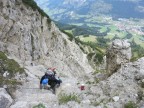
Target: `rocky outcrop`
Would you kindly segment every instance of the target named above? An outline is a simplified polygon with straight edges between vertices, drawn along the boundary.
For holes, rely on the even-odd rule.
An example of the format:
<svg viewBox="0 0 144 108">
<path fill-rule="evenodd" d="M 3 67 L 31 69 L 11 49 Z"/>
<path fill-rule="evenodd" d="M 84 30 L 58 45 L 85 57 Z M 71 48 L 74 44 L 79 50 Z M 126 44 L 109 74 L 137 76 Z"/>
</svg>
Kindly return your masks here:
<svg viewBox="0 0 144 108">
<path fill-rule="evenodd" d="M 55 25 L 53 22 L 49 22 L 48 18 L 41 15 L 38 10 L 33 10 L 29 5 L 23 4 L 22 0 L 1 0 L 0 3 L 0 35 L 0 51 L 2 51 L 12 58 L 13 58 L 19 62 L 22 66 L 29 65 L 32 63 L 35 65 L 40 64 L 42 64 L 48 67 L 55 67 L 61 72 L 68 76 L 76 76 L 80 77 L 85 75 L 85 73 L 89 73 L 93 70 L 89 64 L 87 59 L 86 56 L 74 42 L 69 41 L 66 35 L 61 32 L 60 31 Z"/>
<path fill-rule="evenodd" d="M 90 87 L 90 91 L 91 95 L 93 95 L 96 97 L 89 96 L 86 98 L 96 105 L 96 108 L 103 108 L 104 106 L 108 108 L 122 108 L 130 102 L 131 102 L 130 106 L 133 107 L 134 107 L 136 104 L 138 108 L 144 108 L 141 106 L 144 106 L 144 90 L 142 84 L 142 80 L 144 79 L 143 74 L 144 76 L 144 70 L 143 66 L 144 62 L 144 58 L 142 58 L 137 61 L 132 63 L 126 63 L 117 71 L 111 75 L 108 79 L 101 81 L 94 86 Z"/>
<path fill-rule="evenodd" d="M 118 70 L 122 64 L 123 65 L 125 63 L 129 62 L 131 58 L 131 50 L 130 43 L 127 42 L 127 40 L 121 40 L 118 39 L 114 40 L 108 49 L 106 54 L 106 58 L 107 66 L 106 68 L 109 75 L 110 75 Z"/>
<path fill-rule="evenodd" d="M 9 107 L 12 103 L 13 101 L 11 97 L 6 91 L 4 88 L 0 88 L 0 108 L 9 108 Z"/>
</svg>

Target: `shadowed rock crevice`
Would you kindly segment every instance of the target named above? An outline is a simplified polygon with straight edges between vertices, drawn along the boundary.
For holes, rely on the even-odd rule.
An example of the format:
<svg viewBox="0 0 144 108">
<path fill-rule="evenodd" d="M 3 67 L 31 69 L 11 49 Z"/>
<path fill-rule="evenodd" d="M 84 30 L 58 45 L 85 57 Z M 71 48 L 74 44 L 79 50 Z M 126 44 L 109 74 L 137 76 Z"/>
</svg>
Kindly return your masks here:
<svg viewBox="0 0 144 108">
<path fill-rule="evenodd" d="M 109 75 L 109 76 L 113 74 L 115 72 L 123 65 L 126 63 L 130 62 L 131 56 L 131 51 L 130 42 L 129 44 L 126 40 L 122 40 L 116 39 L 116 41 L 115 39 L 107 50 L 106 55 L 106 60 L 107 64 L 106 69 Z"/>
</svg>

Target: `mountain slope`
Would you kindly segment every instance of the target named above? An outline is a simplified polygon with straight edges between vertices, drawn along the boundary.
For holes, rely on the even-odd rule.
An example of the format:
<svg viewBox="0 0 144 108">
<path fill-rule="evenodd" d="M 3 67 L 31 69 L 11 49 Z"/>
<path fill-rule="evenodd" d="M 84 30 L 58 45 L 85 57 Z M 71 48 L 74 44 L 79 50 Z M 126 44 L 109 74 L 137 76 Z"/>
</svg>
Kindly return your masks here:
<svg viewBox="0 0 144 108">
<path fill-rule="evenodd" d="M 78 19 L 82 20 L 82 18 L 78 18 L 83 16 L 81 15 L 92 16 L 93 16 L 101 14 L 112 16 L 114 18 L 144 18 L 144 4 L 143 0 L 118 0 L 97 0 L 99 1 L 91 0 L 83 0 L 79 1 L 75 0 L 71 1 L 67 0 L 58 0 L 60 1 L 52 0 L 45 0 L 41 1 L 39 0 L 35 0 L 38 4 L 40 7 L 44 9 L 46 13 L 50 14 L 50 18 L 51 17 L 55 20 L 60 21 L 64 23 L 67 23 L 64 21 L 69 21 L 73 22 L 77 20 Z M 84 17 L 85 20 L 88 17 Z M 76 17 L 77 19 L 74 18 Z"/>
</svg>

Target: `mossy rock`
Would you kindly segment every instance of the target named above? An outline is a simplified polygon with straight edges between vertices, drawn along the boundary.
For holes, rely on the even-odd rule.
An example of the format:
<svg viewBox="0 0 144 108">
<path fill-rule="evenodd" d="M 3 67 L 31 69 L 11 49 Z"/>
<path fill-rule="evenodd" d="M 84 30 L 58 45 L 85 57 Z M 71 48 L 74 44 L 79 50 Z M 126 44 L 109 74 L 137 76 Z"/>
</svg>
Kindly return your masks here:
<svg viewBox="0 0 144 108">
<path fill-rule="evenodd" d="M 0 86 L 6 85 L 11 87 L 12 86 L 16 86 L 21 84 L 21 82 L 16 80 L 15 78 L 14 78 L 16 74 L 25 74 L 24 68 L 21 68 L 20 66 L 15 60 L 7 58 L 8 57 L 4 54 L 5 53 L 0 51 Z M 3 77 L 3 75 L 6 71 L 10 74 L 5 77 Z"/>
<path fill-rule="evenodd" d="M 14 60 L 12 59 L 8 59 L 6 55 L 2 52 L 0 50 L 0 72 L 1 76 L 5 71 L 8 71 L 9 72 L 9 76 L 10 78 L 14 76 L 16 73 L 20 73 L 20 74 L 24 73 L 24 68 L 21 68 L 19 64 Z"/>
<path fill-rule="evenodd" d="M 5 60 L 7 60 L 7 56 L 2 52 L 0 50 L 0 59 L 4 61 Z"/>
<path fill-rule="evenodd" d="M 15 79 L 8 79 L 1 76 L 0 77 L 0 85 L 12 85 L 13 86 L 17 85 L 21 85 L 21 82 L 20 82 Z"/>
</svg>

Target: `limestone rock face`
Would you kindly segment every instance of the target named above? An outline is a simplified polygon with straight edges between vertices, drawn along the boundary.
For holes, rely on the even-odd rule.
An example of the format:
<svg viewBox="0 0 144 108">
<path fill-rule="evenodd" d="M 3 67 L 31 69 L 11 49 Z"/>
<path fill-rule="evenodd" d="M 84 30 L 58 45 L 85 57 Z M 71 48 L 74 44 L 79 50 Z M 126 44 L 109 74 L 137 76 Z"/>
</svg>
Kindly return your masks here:
<svg viewBox="0 0 144 108">
<path fill-rule="evenodd" d="M 0 35 L 0 51 L 4 51 L 7 55 L 16 60 L 23 66 L 28 65 L 30 65 L 30 63 L 34 63 L 35 65 L 40 64 L 42 64 L 48 67 L 55 67 L 59 70 L 58 71 L 62 72 L 68 76 L 84 76 L 85 73 L 89 73 L 93 70 L 89 64 L 87 59 L 86 56 L 75 43 L 68 40 L 67 36 L 60 31 L 55 25 L 53 22 L 48 22 L 47 18 L 42 16 L 41 15 L 37 10 L 34 10 L 30 7 L 22 3 L 22 0 L 1 0 L 0 3 Z"/>
<path fill-rule="evenodd" d="M 11 108 L 28 108 L 29 106 L 28 107 L 27 102 L 19 101 L 21 102 L 16 102 L 15 104 L 10 107 Z"/>
<path fill-rule="evenodd" d="M 110 75 L 114 72 L 115 72 L 119 69 L 121 65 L 130 61 L 131 57 L 131 50 L 130 43 L 127 42 L 127 40 L 121 40 L 118 39 L 114 40 L 110 46 L 107 51 L 106 57 L 107 67 L 107 71 L 109 74 Z"/>
<path fill-rule="evenodd" d="M 144 67 L 143 69 L 144 62 L 144 58 L 142 58 L 137 61 L 132 63 L 126 63 L 116 72 L 111 75 L 108 79 L 101 81 L 95 86 L 93 86 L 91 87 L 89 92 L 90 92 L 96 97 L 90 97 L 86 98 L 88 99 L 95 102 L 96 103 L 102 103 L 99 105 L 103 108 L 104 107 L 103 105 L 107 106 L 109 108 L 123 108 L 125 104 L 126 104 L 131 101 L 132 102 L 137 104 L 138 106 L 138 108 L 143 108 L 144 103 L 144 91 L 143 86 L 141 83 L 144 78 Z"/>
<path fill-rule="evenodd" d="M 0 108 L 9 108 L 9 107 L 12 103 L 13 101 L 11 97 L 6 91 L 4 88 L 0 88 Z"/>
</svg>

